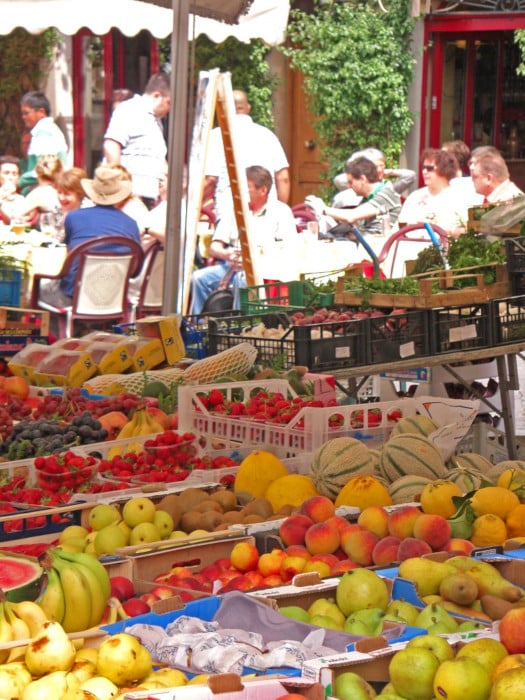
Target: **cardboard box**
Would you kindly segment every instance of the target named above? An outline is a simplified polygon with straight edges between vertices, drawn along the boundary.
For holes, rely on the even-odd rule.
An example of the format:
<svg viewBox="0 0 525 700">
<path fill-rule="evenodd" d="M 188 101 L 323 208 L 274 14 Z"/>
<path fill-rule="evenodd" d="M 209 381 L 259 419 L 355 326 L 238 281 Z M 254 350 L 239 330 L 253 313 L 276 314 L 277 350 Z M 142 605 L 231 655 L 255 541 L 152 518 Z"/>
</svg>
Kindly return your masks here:
<svg viewBox="0 0 525 700">
<path fill-rule="evenodd" d="M 89 352 L 84 351 L 66 350 L 57 349 L 43 359 L 34 372 L 34 380 L 38 386 L 80 386 L 88 379 L 96 373 L 97 368 Z"/>
<path fill-rule="evenodd" d="M 87 351 L 91 354 L 100 374 L 122 374 L 132 366 L 133 361 L 128 352 L 128 348 L 121 343 L 117 344 L 110 341 L 94 341 L 88 344 Z"/>
<path fill-rule="evenodd" d="M 162 343 L 158 338 L 140 338 L 137 336 L 124 336 L 120 343 L 115 347 L 124 347 L 126 351 L 132 360 L 132 372 L 144 371 L 158 366 L 165 362 L 165 355 Z"/>
<path fill-rule="evenodd" d="M 180 328 L 181 317 L 176 315 L 170 316 L 151 316 L 136 321 L 136 331 L 138 336 L 142 338 L 155 338 L 161 341 L 167 363 L 171 365 L 175 364 L 185 356 L 185 349 L 184 342 L 181 335 Z"/>
</svg>

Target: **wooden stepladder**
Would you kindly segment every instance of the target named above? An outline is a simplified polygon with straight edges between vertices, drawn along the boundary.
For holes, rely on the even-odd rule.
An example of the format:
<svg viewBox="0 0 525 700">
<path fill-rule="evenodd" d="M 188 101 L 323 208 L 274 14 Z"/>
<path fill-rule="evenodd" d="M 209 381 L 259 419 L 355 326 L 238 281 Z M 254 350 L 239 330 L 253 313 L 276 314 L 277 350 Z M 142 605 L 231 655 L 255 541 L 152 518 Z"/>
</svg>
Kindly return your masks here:
<svg viewBox="0 0 525 700">
<path fill-rule="evenodd" d="M 188 197 L 187 201 L 184 254 L 184 286 L 183 309 L 187 310 L 190 290 L 190 280 L 193 267 L 198 235 L 198 222 L 202 203 L 203 185 L 205 176 L 206 158 L 214 114 L 216 114 L 224 148 L 226 165 L 232 193 L 235 220 L 237 227 L 246 281 L 249 286 L 260 284 L 253 262 L 254 258 L 250 243 L 249 228 L 248 194 L 245 171 L 239 167 L 240 160 L 236 152 L 234 126 L 235 109 L 230 74 L 215 70 L 200 73 L 195 118 L 190 154 L 188 174 Z"/>
</svg>

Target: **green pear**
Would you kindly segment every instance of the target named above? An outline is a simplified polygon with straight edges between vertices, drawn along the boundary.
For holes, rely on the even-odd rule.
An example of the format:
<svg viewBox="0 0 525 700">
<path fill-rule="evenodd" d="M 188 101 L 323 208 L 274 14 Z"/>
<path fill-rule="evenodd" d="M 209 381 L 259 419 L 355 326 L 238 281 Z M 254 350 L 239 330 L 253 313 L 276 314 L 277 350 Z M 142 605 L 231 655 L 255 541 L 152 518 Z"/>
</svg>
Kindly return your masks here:
<svg viewBox="0 0 525 700">
<path fill-rule="evenodd" d="M 356 673 L 352 672 L 345 672 L 340 674 L 336 677 L 334 686 L 335 690 L 334 695 L 342 700 L 367 700 L 378 697 L 375 691 L 369 683 Z"/>
<path fill-rule="evenodd" d="M 69 671 L 74 662 L 76 650 L 73 644 L 60 624 L 54 621 L 44 622 L 40 630 L 28 645 L 25 654 L 25 663 L 28 670 L 33 676 L 41 676 L 57 671 Z"/>
<path fill-rule="evenodd" d="M 401 600 L 393 600 L 387 608 L 386 613 L 400 618 L 409 625 L 414 626 L 416 619 L 419 614 L 420 610 L 407 601 Z"/>
<path fill-rule="evenodd" d="M 441 606 L 436 603 L 428 605 L 421 611 L 416 620 L 416 626 L 426 629 L 430 632 L 431 628 L 433 634 L 438 634 L 444 631 L 452 632 L 457 630 L 457 624 L 453 617 Z M 439 623 L 441 627 L 445 628 L 438 632 L 434 626 Z"/>
<path fill-rule="evenodd" d="M 371 632 L 367 625 L 363 622 L 355 619 L 349 616 L 345 622 L 343 627 L 343 631 L 348 634 L 359 636 L 371 636 Z"/>
<path fill-rule="evenodd" d="M 345 617 L 335 602 L 335 601 L 323 598 L 314 601 L 310 606 L 307 611 L 310 616 L 311 617 L 318 614 L 332 617 L 341 630 L 345 621 Z"/>
<path fill-rule="evenodd" d="M 371 570 L 364 568 L 357 568 L 346 572 L 341 578 L 337 586 L 336 593 L 336 602 L 339 608 L 346 617 L 355 611 L 367 608 L 380 608 L 385 611 L 390 601 L 390 594 L 386 583 L 381 577 Z"/>
<path fill-rule="evenodd" d="M 307 623 L 311 622 L 310 621 L 310 616 L 307 611 L 299 606 L 292 605 L 290 606 L 283 606 L 279 607 L 279 612 L 286 617 L 299 621 Z"/>
<path fill-rule="evenodd" d="M 457 632 L 464 632 L 480 630 L 486 629 L 486 625 L 482 623 L 471 620 L 466 620 L 457 625 Z"/>
<path fill-rule="evenodd" d="M 398 573 L 399 577 L 412 581 L 415 583 L 419 597 L 422 598 L 427 595 L 438 594 L 441 582 L 446 576 L 457 572 L 456 568 L 447 562 L 439 562 L 419 557 L 414 557 L 405 560 L 400 563 Z"/>
<path fill-rule="evenodd" d="M 459 571 L 456 573 L 445 577 L 441 582 L 439 592 L 443 599 L 464 606 L 470 606 L 478 597 L 478 586 L 472 577 L 466 572 Z"/>
<path fill-rule="evenodd" d="M 118 686 L 122 686 L 141 681 L 152 672 L 152 659 L 147 649 L 141 645 L 138 639 L 126 633 L 119 633 L 103 641 L 100 646 L 97 661 L 97 670 L 99 674 L 106 677 Z"/>
<path fill-rule="evenodd" d="M 109 504 L 97 504 L 89 513 L 88 520 L 90 528 L 97 531 L 105 527 L 121 520 L 121 515 L 119 510 L 116 506 Z"/>
<path fill-rule="evenodd" d="M 370 630 L 369 635 L 375 636 L 380 633 L 385 612 L 380 608 L 371 608 L 369 609 L 360 610 L 353 613 L 351 617 L 358 621 L 362 621 Z"/>
<path fill-rule="evenodd" d="M 454 658 L 455 654 L 455 650 L 445 638 L 441 636 L 433 634 L 425 634 L 411 638 L 407 644 L 407 648 L 423 648 L 429 650 L 437 657 L 440 662 Z"/>
<path fill-rule="evenodd" d="M 476 583 L 480 596 L 488 594 L 498 596 L 510 602 L 518 602 L 522 597 L 523 591 L 503 577 L 497 569 L 492 564 L 478 560 L 474 560 L 474 565 L 466 572 Z"/>
<path fill-rule="evenodd" d="M 95 552 L 98 557 L 114 554 L 116 550 L 127 545 L 128 541 L 125 534 L 121 528 L 117 524 L 112 524 L 98 530 L 93 542 Z"/>
<path fill-rule="evenodd" d="M 343 625 L 338 623 L 329 615 L 324 615 L 318 614 L 310 617 L 310 624 L 321 627 L 342 631 L 343 629 Z"/>
</svg>

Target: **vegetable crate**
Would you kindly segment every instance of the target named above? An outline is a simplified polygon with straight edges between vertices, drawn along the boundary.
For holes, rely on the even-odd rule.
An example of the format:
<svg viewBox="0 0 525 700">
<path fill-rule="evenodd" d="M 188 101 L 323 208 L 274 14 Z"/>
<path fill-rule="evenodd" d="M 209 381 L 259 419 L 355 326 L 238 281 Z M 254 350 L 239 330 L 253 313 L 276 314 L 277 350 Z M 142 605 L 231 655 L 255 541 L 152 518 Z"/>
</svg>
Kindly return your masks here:
<svg viewBox="0 0 525 700">
<path fill-rule="evenodd" d="M 365 320 L 368 330 L 368 338 L 369 364 L 380 363 L 415 357 L 423 357 L 431 355 L 430 330 L 430 317 L 428 311 L 413 310 L 380 316 L 372 316 Z"/>
<path fill-rule="evenodd" d="M 366 364 L 367 358 L 366 326 L 359 320 L 339 321 L 335 323 L 320 323 L 302 326 L 289 325 L 289 320 L 284 312 L 209 319 L 209 346 L 210 354 L 214 354 L 241 343 L 248 342 L 254 345 L 258 352 L 257 361 L 264 364 L 274 365 L 278 363 L 286 367 L 297 365 L 307 366 L 311 372 L 319 372 L 362 365 Z"/>
<path fill-rule="evenodd" d="M 22 270 L 6 268 L 4 269 L 0 269 L 0 304 L 6 306 L 20 307 L 20 304 L 23 278 L 24 274 Z"/>
<path fill-rule="evenodd" d="M 323 284 L 329 276 L 337 273 L 312 273 L 311 278 L 284 282 L 269 282 L 262 285 L 239 288 L 240 309 L 243 314 L 255 314 L 273 310 L 283 310 L 283 308 L 291 310 L 301 310 L 308 307 L 318 307 L 329 306 L 334 303 L 334 293 L 329 291 L 322 291 L 322 287 L 318 287 L 316 283 Z"/>
<path fill-rule="evenodd" d="M 179 430 L 198 433 L 205 449 L 232 449 L 250 446 L 254 449 L 267 449 L 275 452 L 279 458 L 289 458 L 313 452 L 329 439 L 346 436 L 362 440 L 371 448 L 380 448 L 387 439 L 399 418 L 421 413 L 429 415 L 441 424 L 454 423 L 456 429 L 459 422 L 463 420 L 466 410 L 471 421 L 479 402 L 461 401 L 424 397 L 415 399 L 405 398 L 387 402 L 345 405 L 330 407 L 304 407 L 286 424 L 233 416 L 222 413 L 215 413 L 204 406 L 199 397 L 219 388 L 215 385 L 182 385 L 179 389 Z M 268 379 L 259 381 L 233 382 L 219 386 L 227 401 L 247 401 L 260 390 L 280 393 L 287 399 L 293 399 L 296 395 L 287 381 L 280 379 Z"/>
<path fill-rule="evenodd" d="M 510 238 L 505 240 L 505 249 L 512 296 L 516 296 L 525 294 L 525 238 Z"/>
<path fill-rule="evenodd" d="M 432 353 L 436 354 L 489 347 L 493 344 L 492 321 L 492 303 L 484 303 L 463 305 L 432 310 L 430 322 L 433 335 L 432 340 Z"/>
<path fill-rule="evenodd" d="M 209 356 L 209 340 L 208 336 L 209 314 L 195 314 L 182 317 L 180 328 L 186 351 L 186 357 L 194 359 L 201 359 Z M 223 312 L 214 312 L 214 318 L 229 317 L 241 313 L 240 311 L 231 310 Z"/>
<path fill-rule="evenodd" d="M 525 338 L 525 295 L 521 295 L 504 299 L 500 299 L 492 301 L 493 340 L 493 345 L 502 345 L 516 342 Z"/>
</svg>

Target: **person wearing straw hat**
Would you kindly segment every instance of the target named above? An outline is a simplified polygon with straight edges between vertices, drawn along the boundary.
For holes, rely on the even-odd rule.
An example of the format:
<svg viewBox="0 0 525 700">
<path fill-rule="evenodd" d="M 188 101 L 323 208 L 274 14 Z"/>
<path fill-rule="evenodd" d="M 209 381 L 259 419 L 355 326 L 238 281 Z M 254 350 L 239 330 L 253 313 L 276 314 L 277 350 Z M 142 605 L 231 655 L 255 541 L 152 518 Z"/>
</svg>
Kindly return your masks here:
<svg viewBox="0 0 525 700">
<path fill-rule="evenodd" d="M 120 210 L 132 195 L 131 181 L 122 179 L 120 171 L 107 166 L 98 166 L 93 179 L 83 178 L 81 184 L 86 196 L 93 202 L 94 206 L 72 210 L 65 218 L 65 242 L 68 253 L 77 246 L 88 240 L 105 235 L 119 235 L 132 239 L 141 245 L 139 227 L 135 220 Z M 67 306 L 71 304 L 76 270 L 73 266 L 69 273 L 59 280 L 43 280 L 40 289 L 40 299 L 56 306 Z M 107 245 L 107 253 L 121 252 L 121 248 Z"/>
</svg>

